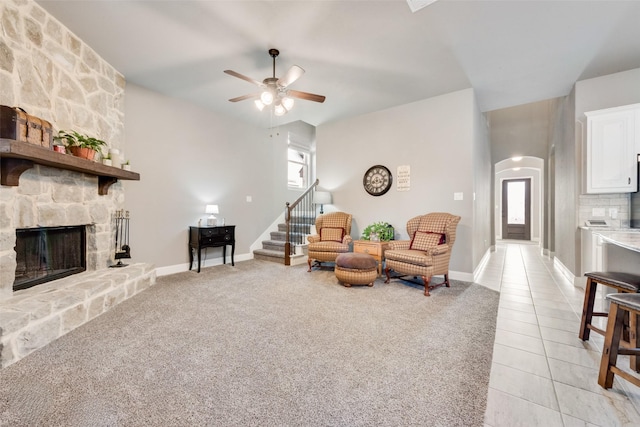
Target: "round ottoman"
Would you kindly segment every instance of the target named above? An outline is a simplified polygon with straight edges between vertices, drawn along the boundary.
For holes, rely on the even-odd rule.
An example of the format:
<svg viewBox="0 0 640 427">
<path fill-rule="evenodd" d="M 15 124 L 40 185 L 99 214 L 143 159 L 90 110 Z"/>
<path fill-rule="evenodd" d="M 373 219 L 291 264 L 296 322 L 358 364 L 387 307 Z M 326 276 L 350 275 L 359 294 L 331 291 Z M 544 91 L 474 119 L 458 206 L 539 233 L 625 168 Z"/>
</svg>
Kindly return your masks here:
<svg viewBox="0 0 640 427">
<path fill-rule="evenodd" d="M 378 278 L 377 261 L 370 254 L 350 253 L 339 254 L 335 261 L 335 274 L 338 280 L 344 284 L 344 286 L 349 287 L 353 284 L 373 286 L 373 282 Z"/>
</svg>

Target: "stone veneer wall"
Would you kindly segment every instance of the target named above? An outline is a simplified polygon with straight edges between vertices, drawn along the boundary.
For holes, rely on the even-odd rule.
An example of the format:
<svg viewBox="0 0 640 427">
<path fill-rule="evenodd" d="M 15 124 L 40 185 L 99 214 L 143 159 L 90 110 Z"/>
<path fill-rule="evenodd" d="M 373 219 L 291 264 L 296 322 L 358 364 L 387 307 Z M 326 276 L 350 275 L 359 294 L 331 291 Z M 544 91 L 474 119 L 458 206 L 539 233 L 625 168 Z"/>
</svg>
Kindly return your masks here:
<svg viewBox="0 0 640 427">
<path fill-rule="evenodd" d="M 114 213 L 124 205 L 124 192 L 121 182 L 109 187 L 108 195 L 98 196 L 98 178 L 93 176 L 44 166 L 36 166 L 22 174 L 18 187 L 0 186 L 0 366 L 5 367 L 103 313 L 128 298 L 156 283 L 156 275 L 152 264 L 137 263 L 123 268 L 110 268 L 115 244 Z M 29 113 L 52 123 L 54 130 L 74 130 L 106 141 L 110 148 L 124 149 L 124 77 L 102 59 L 88 46 L 32 0 L 3 0 L 0 4 L 0 104 L 21 107 Z M 13 293 L 16 263 L 15 245 L 16 229 L 60 225 L 87 225 L 87 266 L 89 271 Z"/>
<path fill-rule="evenodd" d="M 106 141 L 110 147 L 122 150 L 124 141 L 124 77 L 102 59 L 88 46 L 32 0 L 5 0 L 0 3 L 0 104 L 21 107 L 30 114 L 52 122 L 54 130 L 74 130 Z M 105 269 L 110 263 L 114 245 L 112 215 L 125 204 L 122 184 L 118 183 L 110 187 L 108 195 L 98 196 L 97 177 L 38 165 L 22 174 L 19 187 L 0 186 L 0 302 L 11 297 L 16 265 L 15 246 L 15 229 L 45 226 L 76 225 L 88 224 L 88 270 Z"/>
</svg>

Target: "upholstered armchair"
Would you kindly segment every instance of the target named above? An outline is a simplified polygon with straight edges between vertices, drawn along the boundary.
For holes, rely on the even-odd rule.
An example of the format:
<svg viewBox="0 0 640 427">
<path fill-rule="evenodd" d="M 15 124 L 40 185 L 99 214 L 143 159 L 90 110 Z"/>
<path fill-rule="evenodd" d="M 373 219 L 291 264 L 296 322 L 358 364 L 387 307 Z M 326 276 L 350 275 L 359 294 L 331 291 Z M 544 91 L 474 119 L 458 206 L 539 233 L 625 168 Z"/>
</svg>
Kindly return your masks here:
<svg viewBox="0 0 640 427">
<path fill-rule="evenodd" d="M 321 262 L 335 262 L 336 257 L 341 253 L 349 252 L 349 245 L 352 240 L 350 235 L 352 219 L 352 215 L 342 212 L 333 212 L 318 216 L 316 219 L 315 226 L 317 234 L 307 236 L 308 244 L 308 259 L 309 271 L 310 273 L 313 259 L 319 266 Z"/>
<path fill-rule="evenodd" d="M 424 296 L 430 296 L 429 290 L 443 284 L 449 287 L 448 272 L 452 247 L 455 241 L 457 224 L 462 217 L 446 213 L 431 213 L 411 218 L 407 224 L 407 231 L 411 240 L 391 241 L 385 253 L 386 266 L 385 271 L 387 277 L 385 284 L 391 279 L 390 271 L 392 270 L 399 274 L 395 277 L 410 276 L 420 276 L 424 282 Z M 433 275 L 444 275 L 444 282 L 436 285 L 429 284 Z"/>
</svg>

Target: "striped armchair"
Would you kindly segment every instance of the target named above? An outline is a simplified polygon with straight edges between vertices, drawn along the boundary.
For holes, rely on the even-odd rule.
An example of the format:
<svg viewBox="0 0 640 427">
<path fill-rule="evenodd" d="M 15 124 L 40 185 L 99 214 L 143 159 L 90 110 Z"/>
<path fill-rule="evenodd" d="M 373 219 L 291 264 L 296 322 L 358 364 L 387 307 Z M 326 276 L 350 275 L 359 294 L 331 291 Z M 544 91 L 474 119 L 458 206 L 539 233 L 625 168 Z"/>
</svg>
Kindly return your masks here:
<svg viewBox="0 0 640 427">
<path fill-rule="evenodd" d="M 341 253 L 350 252 L 349 244 L 353 241 L 350 235 L 352 219 L 352 215 L 342 212 L 333 212 L 319 216 L 316 220 L 315 226 L 318 234 L 307 236 L 308 243 L 308 259 L 309 271 L 310 273 L 313 259 L 319 265 L 323 262 L 335 262 L 336 257 Z"/>
<path fill-rule="evenodd" d="M 424 295 L 429 296 L 429 290 L 443 284 L 449 287 L 448 272 L 451 252 L 456 236 L 456 229 L 461 217 L 447 213 L 431 213 L 411 218 L 407 224 L 407 232 L 411 239 L 403 241 L 391 241 L 385 253 L 386 267 L 385 271 L 387 278 L 385 283 L 389 283 L 391 269 L 400 275 L 395 277 L 410 276 L 419 276 L 423 279 L 425 288 Z M 431 285 L 430 281 L 433 275 L 444 275 L 444 282 L 436 285 Z"/>
</svg>

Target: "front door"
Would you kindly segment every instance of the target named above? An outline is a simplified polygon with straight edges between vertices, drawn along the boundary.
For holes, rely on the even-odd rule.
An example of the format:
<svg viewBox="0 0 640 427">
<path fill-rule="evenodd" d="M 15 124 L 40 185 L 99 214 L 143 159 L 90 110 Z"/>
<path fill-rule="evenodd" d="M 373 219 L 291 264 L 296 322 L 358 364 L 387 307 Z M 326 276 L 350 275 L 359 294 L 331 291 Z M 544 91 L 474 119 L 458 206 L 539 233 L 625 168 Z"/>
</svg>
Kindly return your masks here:
<svg viewBox="0 0 640 427">
<path fill-rule="evenodd" d="M 515 179 L 511 180 L 504 180 L 502 186 L 502 239 L 530 240 L 530 202 L 530 179 Z"/>
</svg>

